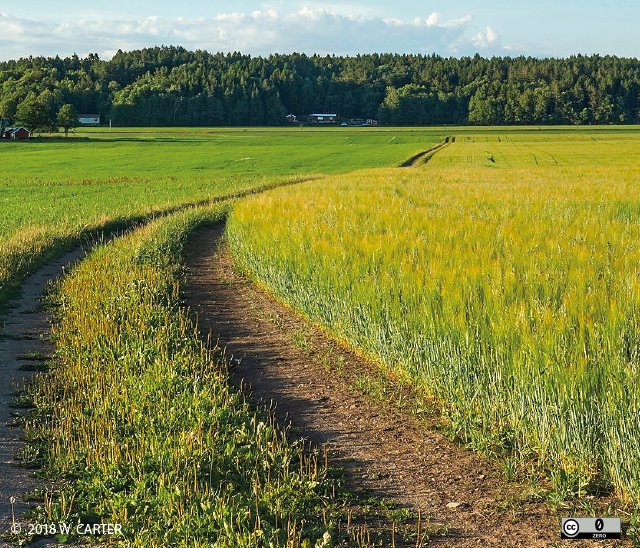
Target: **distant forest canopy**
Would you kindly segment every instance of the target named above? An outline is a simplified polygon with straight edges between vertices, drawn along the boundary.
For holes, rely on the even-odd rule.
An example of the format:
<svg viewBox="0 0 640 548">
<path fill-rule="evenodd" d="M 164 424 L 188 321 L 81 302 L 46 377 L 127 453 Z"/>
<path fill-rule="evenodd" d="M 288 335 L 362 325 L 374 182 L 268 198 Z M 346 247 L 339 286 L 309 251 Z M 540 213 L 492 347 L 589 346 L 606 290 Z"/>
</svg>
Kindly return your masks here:
<svg viewBox="0 0 640 548">
<path fill-rule="evenodd" d="M 0 118 L 11 123 L 21 102 L 37 100 L 48 108 L 52 121 L 63 105 L 71 103 L 78 113 L 101 114 L 102 123 L 124 126 L 207 126 L 284 125 L 288 112 L 302 118 L 311 113 L 335 113 L 344 118 L 378 119 L 381 124 L 406 125 L 476 124 L 481 125 L 518 124 L 578 124 L 639 123 L 640 60 L 607 56 L 575 56 L 563 59 L 461 57 L 447 58 L 436 55 L 371 54 L 348 57 L 293 54 L 264 57 L 196 51 L 164 46 L 118 53 L 109 61 L 100 60 L 98 56 L 59 58 L 32 57 L 0 63 Z"/>
</svg>

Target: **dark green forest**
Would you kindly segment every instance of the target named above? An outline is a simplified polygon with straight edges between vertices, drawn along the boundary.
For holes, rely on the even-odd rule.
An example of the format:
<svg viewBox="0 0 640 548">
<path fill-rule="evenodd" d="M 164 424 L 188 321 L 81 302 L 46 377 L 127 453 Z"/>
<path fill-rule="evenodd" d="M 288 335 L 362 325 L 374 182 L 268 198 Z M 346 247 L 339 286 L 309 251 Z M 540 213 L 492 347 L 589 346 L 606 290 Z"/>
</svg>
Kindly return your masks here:
<svg viewBox="0 0 640 548">
<path fill-rule="evenodd" d="M 128 52 L 120 51 L 108 62 L 93 54 L 84 58 L 32 57 L 0 63 L 0 119 L 13 124 L 21 109 L 37 106 L 45 115 L 42 124 L 55 119 L 62 106 L 70 103 L 78 113 L 100 113 L 103 124 L 122 126 L 206 126 L 285 125 L 285 114 L 292 113 L 303 119 L 309 113 L 336 112 L 342 118 L 376 118 L 381 124 L 396 125 L 602 124 L 639 123 L 640 60 L 607 56 L 574 56 L 563 59 L 540 59 L 528 57 L 476 57 L 448 58 L 435 55 L 366 54 L 350 57 L 295 54 L 254 57 L 237 53 L 230 54 L 189 51 L 180 47 L 157 47 Z"/>
</svg>

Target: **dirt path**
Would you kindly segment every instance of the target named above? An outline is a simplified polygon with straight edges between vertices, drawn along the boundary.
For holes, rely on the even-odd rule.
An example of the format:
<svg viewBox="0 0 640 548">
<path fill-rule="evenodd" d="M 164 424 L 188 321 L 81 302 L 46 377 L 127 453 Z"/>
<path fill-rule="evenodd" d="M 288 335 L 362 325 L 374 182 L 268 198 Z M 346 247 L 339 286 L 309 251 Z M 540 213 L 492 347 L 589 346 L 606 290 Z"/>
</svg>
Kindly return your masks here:
<svg viewBox="0 0 640 548">
<path fill-rule="evenodd" d="M 14 423 L 23 410 L 13 404 L 16 391 L 32 376 L 34 367 L 52 353 L 53 347 L 49 341 L 50 329 L 49 317 L 41 308 L 40 298 L 49 281 L 61 275 L 64 267 L 81 258 L 86 252 L 82 249 L 77 249 L 50 263 L 27 278 L 22 287 L 19 295 L 8 303 L 7 312 L 0 317 L 0 412 L 0 535 L 9 532 L 12 527 L 14 515 L 17 523 L 25 523 L 24 512 L 29 509 L 29 503 L 23 500 L 24 495 L 36 489 L 45 487 L 43 482 L 34 478 L 34 470 L 20 466 L 15 457 L 23 446 L 23 430 Z M 56 542 L 43 539 L 29 545 L 43 547 Z M 0 547 L 11 546 L 0 540 Z M 15 497 L 13 508 L 10 502 Z"/>
<path fill-rule="evenodd" d="M 277 416 L 284 422 L 290 420 L 295 430 L 319 445 L 326 444 L 331 448 L 332 461 L 346 469 L 352 489 L 368 488 L 428 517 L 432 524 L 447 526 L 449 534 L 432 541 L 434 545 L 445 547 L 509 546 L 545 547 L 552 546 L 594 546 L 590 541 L 560 541 L 559 520 L 562 513 L 555 514 L 549 506 L 528 500 L 520 495 L 523 488 L 505 484 L 500 471 L 481 457 L 463 450 L 393 405 L 384 405 L 385 397 L 366 396 L 355 387 L 366 385 L 365 379 L 378 378 L 375 366 L 337 344 L 251 284 L 234 274 L 232 260 L 225 246 L 218 249 L 223 227 L 196 234 L 187 250 L 188 282 L 186 289 L 187 302 L 198 312 L 200 329 L 205 336 L 210 333 L 224 344 L 238 366 L 235 375 L 251 385 L 255 398 L 275 403 Z M 461 503 L 456 509 L 448 508 L 448 503 Z M 608 545 L 623 545 L 612 541 Z"/>
<path fill-rule="evenodd" d="M 455 142 L 455 136 L 451 137 L 447 136 L 444 142 L 437 145 L 425 151 L 419 153 L 411 157 L 401 164 L 399 167 L 414 167 L 426 164 L 436 153 L 440 151 L 444 148 Z"/>
</svg>

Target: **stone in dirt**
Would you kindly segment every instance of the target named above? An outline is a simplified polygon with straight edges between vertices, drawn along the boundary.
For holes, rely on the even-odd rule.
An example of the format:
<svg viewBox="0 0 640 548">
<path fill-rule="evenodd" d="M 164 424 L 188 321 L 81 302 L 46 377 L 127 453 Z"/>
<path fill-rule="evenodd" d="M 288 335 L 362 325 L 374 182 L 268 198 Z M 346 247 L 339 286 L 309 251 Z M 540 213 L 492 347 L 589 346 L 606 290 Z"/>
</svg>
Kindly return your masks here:
<svg viewBox="0 0 640 548">
<path fill-rule="evenodd" d="M 446 505 L 447 508 L 452 509 L 465 508 L 469 505 L 463 502 L 451 502 Z"/>
</svg>

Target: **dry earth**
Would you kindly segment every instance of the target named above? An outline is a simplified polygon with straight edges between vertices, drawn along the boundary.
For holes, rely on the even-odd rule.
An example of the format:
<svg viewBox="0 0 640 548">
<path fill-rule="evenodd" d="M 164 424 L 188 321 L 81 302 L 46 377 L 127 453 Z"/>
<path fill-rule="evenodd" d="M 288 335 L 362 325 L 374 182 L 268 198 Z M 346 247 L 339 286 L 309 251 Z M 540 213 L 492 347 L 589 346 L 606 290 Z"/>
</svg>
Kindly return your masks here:
<svg viewBox="0 0 640 548">
<path fill-rule="evenodd" d="M 361 389 L 381 377 L 376 366 L 324 334 L 260 289 L 234 273 L 233 261 L 226 245 L 220 245 L 223 226 L 195 234 L 187 250 L 188 281 L 185 293 L 188 305 L 197 311 L 201 334 L 218 340 L 236 365 L 235 375 L 252 389 L 254 397 L 273 407 L 280 421 L 291 424 L 295 431 L 319 446 L 328 445 L 333 463 L 344 468 L 351 488 L 355 490 L 369 489 L 429 519 L 432 529 L 448 529 L 448 535 L 432 537 L 432 545 L 445 547 L 514 546 L 538 547 L 559 546 L 593 546 L 593 541 L 560 541 L 560 516 L 573 515 L 522 495 L 524 487 L 504 481 L 501 471 L 495 464 L 450 442 L 423 420 L 418 420 L 406 409 L 400 409 L 388 395 L 395 389 L 376 394 Z M 627 541 L 608 541 L 607 546 L 629 546 Z M 461 503 L 456 509 L 448 507 L 449 503 Z"/>
</svg>

